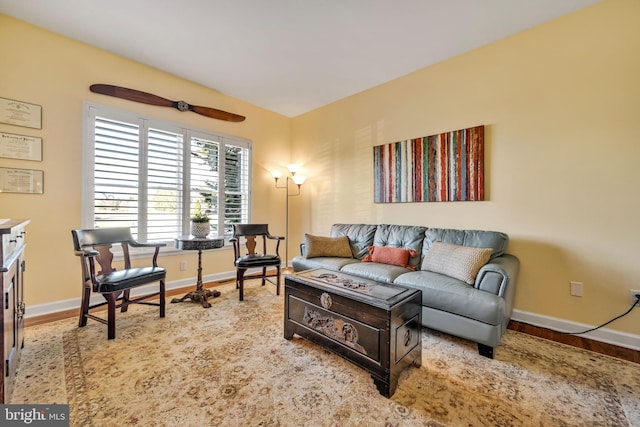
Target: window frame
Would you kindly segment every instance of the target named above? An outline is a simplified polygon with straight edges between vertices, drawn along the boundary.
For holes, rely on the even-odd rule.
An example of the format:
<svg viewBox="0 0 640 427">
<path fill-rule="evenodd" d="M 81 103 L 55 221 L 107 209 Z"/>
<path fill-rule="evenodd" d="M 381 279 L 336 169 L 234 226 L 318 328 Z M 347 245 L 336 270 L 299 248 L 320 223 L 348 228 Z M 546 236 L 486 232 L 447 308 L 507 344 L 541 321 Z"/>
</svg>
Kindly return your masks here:
<svg viewBox="0 0 640 427">
<path fill-rule="evenodd" d="M 93 228 L 95 219 L 95 121 L 97 117 L 138 125 L 140 146 L 139 152 L 141 164 L 146 164 L 148 156 L 148 132 L 150 128 L 181 134 L 183 138 L 182 188 L 179 189 L 182 201 L 180 211 L 182 235 L 190 235 L 190 196 L 191 162 L 184 160 L 190 158 L 191 137 L 209 140 L 219 144 L 219 153 L 224 153 L 226 146 L 234 146 L 246 149 L 248 155 L 247 164 L 247 222 L 251 222 L 253 191 L 253 142 L 248 139 L 194 127 L 149 116 L 130 111 L 85 101 L 83 105 L 82 171 L 81 222 L 83 228 Z M 223 154 L 218 157 L 219 200 L 224 199 L 225 189 L 224 182 L 225 158 Z M 225 211 L 224 204 L 218 210 L 218 227 L 225 239 L 225 247 L 230 247 L 229 236 L 224 235 Z M 166 240 L 167 246 L 161 248 L 161 253 L 168 254 L 178 252 L 175 248 L 172 240 Z M 138 211 L 143 210 L 141 216 L 146 216 L 146 205 L 149 200 L 139 200 Z M 141 241 L 147 241 L 146 229 L 136 237 Z M 146 176 L 139 192 L 144 194 L 147 183 Z M 147 253 L 147 249 L 141 249 L 140 253 Z"/>
</svg>

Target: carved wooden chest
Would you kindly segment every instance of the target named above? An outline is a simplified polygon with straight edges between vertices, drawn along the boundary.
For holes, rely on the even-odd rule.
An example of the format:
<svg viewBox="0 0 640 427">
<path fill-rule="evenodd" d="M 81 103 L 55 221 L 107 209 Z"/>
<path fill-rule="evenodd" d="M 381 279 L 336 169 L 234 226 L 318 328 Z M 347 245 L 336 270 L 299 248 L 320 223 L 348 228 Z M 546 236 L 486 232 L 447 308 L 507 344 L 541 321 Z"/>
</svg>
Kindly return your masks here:
<svg viewBox="0 0 640 427">
<path fill-rule="evenodd" d="M 342 273 L 321 269 L 315 269 L 287 275 L 285 281 L 284 338 L 290 339 L 296 334 L 322 346 L 350 361 L 370 373 L 380 393 L 389 398 L 395 391 L 400 373 L 410 365 L 419 367 L 421 363 L 421 291 L 404 287 L 382 283 Z"/>
</svg>

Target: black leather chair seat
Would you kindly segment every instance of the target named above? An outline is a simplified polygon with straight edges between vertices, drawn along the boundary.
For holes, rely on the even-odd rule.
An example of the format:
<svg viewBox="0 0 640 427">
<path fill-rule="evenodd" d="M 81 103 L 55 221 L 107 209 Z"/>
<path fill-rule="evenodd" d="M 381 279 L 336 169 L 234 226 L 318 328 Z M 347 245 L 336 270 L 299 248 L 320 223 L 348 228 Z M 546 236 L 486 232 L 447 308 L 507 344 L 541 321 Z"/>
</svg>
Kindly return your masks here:
<svg viewBox="0 0 640 427">
<path fill-rule="evenodd" d="M 164 279 L 166 271 L 163 267 L 144 267 L 142 268 L 134 268 L 123 270 L 118 270 L 104 276 L 100 276 L 96 277 L 99 287 L 98 292 L 103 293 L 119 292 L 125 289 L 135 287 Z"/>
<path fill-rule="evenodd" d="M 254 255 L 247 255 L 239 258 L 236 262 L 236 267 L 245 267 L 250 268 L 254 266 L 258 266 L 258 267 L 266 265 L 276 265 L 281 263 L 280 257 L 276 255 L 265 255 L 258 254 Z"/>
</svg>

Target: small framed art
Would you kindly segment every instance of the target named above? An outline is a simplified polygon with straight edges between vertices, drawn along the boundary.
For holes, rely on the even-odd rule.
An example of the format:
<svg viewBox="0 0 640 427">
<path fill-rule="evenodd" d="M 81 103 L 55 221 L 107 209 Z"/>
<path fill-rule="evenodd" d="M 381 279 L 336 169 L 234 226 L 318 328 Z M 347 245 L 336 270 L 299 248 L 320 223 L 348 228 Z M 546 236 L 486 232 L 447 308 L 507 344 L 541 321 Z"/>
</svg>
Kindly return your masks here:
<svg viewBox="0 0 640 427">
<path fill-rule="evenodd" d="M 6 168 L 0 168 L 0 192 L 11 193 L 20 193 L 43 194 L 43 178 L 44 172 L 41 170 L 7 168 Z"/>
<path fill-rule="evenodd" d="M 0 123 L 4 123 L 19 126 L 40 129 L 42 128 L 42 107 L 39 105 L 29 103 L 5 98 L 0 98 Z"/>
<path fill-rule="evenodd" d="M 37 137 L 0 132 L 0 157 L 15 159 L 25 160 L 42 161 L 42 138 Z"/>
</svg>

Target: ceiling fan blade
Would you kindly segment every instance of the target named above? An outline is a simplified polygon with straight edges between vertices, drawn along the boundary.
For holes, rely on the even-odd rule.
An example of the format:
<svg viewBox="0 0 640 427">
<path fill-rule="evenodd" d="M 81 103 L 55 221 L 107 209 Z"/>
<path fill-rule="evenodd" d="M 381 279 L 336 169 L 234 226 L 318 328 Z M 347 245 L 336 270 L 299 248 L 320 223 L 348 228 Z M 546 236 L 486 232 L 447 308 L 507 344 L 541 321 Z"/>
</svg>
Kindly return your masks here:
<svg viewBox="0 0 640 427">
<path fill-rule="evenodd" d="M 105 84 L 94 84 L 90 86 L 90 91 L 92 92 L 146 104 L 176 108 L 180 111 L 192 111 L 198 114 L 211 118 L 233 122 L 240 122 L 245 120 L 245 117 L 240 115 L 212 108 L 191 105 L 183 101 L 174 101 L 141 91 L 136 90 L 123 87 Z"/>
<path fill-rule="evenodd" d="M 148 93 L 132 89 L 112 85 L 102 84 L 94 84 L 90 86 L 90 91 L 92 92 L 119 98 L 142 103 L 158 106 L 174 107 L 173 101 Z"/>
<path fill-rule="evenodd" d="M 232 122 L 241 122 L 245 120 L 244 116 L 220 110 L 212 108 L 199 106 L 189 105 L 189 110 L 201 115 L 212 118 L 217 119 L 224 120 Z"/>
</svg>

